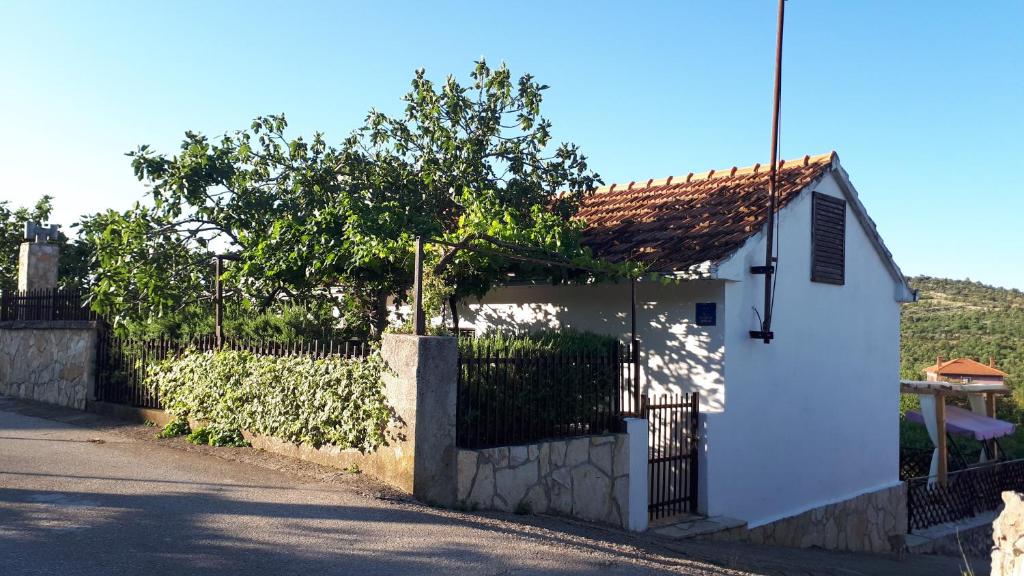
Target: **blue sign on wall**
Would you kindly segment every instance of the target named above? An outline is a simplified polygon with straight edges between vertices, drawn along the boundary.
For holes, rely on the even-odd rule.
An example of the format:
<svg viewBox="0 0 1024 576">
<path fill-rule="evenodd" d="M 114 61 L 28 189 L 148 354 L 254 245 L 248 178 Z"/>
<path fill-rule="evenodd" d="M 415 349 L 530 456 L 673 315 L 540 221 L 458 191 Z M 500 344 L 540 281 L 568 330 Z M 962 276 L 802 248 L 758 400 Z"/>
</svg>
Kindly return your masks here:
<svg viewBox="0 0 1024 576">
<path fill-rule="evenodd" d="M 717 323 L 717 312 L 716 303 L 696 303 L 696 324 L 699 326 L 715 326 Z"/>
</svg>

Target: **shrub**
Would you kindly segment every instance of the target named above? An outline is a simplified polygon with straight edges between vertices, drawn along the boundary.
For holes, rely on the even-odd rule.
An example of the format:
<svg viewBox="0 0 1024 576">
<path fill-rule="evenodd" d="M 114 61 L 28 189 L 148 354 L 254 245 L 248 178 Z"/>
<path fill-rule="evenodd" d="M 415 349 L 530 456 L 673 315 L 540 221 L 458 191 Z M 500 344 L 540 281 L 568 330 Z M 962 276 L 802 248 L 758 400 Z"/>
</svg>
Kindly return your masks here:
<svg viewBox="0 0 1024 576">
<path fill-rule="evenodd" d="M 542 351 L 570 355 L 583 353 L 588 354 L 605 354 L 619 342 L 615 337 L 590 332 L 567 329 L 565 330 L 546 330 L 524 334 L 488 334 L 473 338 L 460 338 L 459 343 L 460 351 L 464 352 L 485 350 L 498 354 Z"/>
<path fill-rule="evenodd" d="M 244 438 L 239 429 L 230 427 L 224 427 L 216 425 L 211 425 L 199 429 L 188 434 L 187 440 L 192 443 L 198 445 L 243 447 L 250 445 Z"/>
<path fill-rule="evenodd" d="M 613 408 L 617 402 L 622 368 L 616 356 L 621 353 L 617 339 L 592 333 L 567 330 L 559 332 L 550 331 L 521 335 L 488 335 L 477 338 L 464 338 L 459 341 L 460 355 L 463 359 L 458 392 L 461 404 L 458 423 L 480 446 L 517 440 L 503 436 L 511 430 L 523 437 L 535 434 L 564 433 L 573 430 L 580 434 L 599 434 L 614 419 Z M 490 436 L 479 434 L 490 430 Z M 511 424 L 520 421 L 522 426 Z"/>
<path fill-rule="evenodd" d="M 382 393 L 381 375 L 386 366 L 378 352 L 361 360 L 332 357 L 317 359 L 304 356 L 263 356 L 244 351 L 197 352 L 193 350 L 155 365 L 147 381 L 159 394 L 167 410 L 180 419 L 190 418 L 208 423 L 208 429 L 201 434 L 209 444 L 213 433 L 220 442 L 230 442 L 230 437 L 241 429 L 288 441 L 316 446 L 331 445 L 368 452 L 386 444 L 385 430 L 391 414 Z"/>
<path fill-rule="evenodd" d="M 190 434 L 192 432 L 189 424 L 186 418 L 181 417 L 177 417 L 166 425 L 157 435 L 158 438 L 171 438 L 178 437 Z"/>
<path fill-rule="evenodd" d="M 365 336 L 365 331 L 355 327 L 343 327 L 333 315 L 334 301 L 328 298 L 322 301 L 299 303 L 281 302 L 261 311 L 249 305 L 243 305 L 230 300 L 225 303 L 224 331 L 227 336 L 235 339 L 268 340 L 282 342 L 339 339 Z M 214 331 L 214 318 L 208 305 L 200 306 L 190 306 L 163 316 L 128 322 L 117 327 L 118 336 L 142 339 L 168 338 L 175 340 L 187 340 L 211 335 Z"/>
</svg>

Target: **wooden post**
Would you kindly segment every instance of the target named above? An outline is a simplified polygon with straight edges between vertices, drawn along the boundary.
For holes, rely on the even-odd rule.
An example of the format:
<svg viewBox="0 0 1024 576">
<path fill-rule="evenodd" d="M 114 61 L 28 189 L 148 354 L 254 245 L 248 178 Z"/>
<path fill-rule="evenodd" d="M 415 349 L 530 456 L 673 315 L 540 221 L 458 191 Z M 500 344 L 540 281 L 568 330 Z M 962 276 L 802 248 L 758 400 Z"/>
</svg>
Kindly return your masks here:
<svg viewBox="0 0 1024 576">
<path fill-rule="evenodd" d="M 217 349 L 221 349 L 223 342 L 223 290 L 221 278 L 222 270 L 222 256 L 215 256 L 215 331 L 216 345 Z"/>
<path fill-rule="evenodd" d="M 992 418 L 996 418 L 996 397 L 994 392 L 987 392 L 985 395 L 986 415 Z M 993 460 L 998 459 L 998 446 L 994 439 L 993 440 L 988 441 L 989 454 Z"/>
<path fill-rule="evenodd" d="M 939 483 L 943 485 L 947 482 L 948 470 L 948 455 L 946 429 L 946 425 L 945 396 L 940 393 L 935 395 L 936 403 L 935 405 L 936 415 L 938 461 L 937 478 Z"/>
<path fill-rule="evenodd" d="M 422 306 L 423 288 L 423 242 L 422 237 L 417 237 L 416 244 L 414 282 L 414 324 L 415 334 L 419 336 L 425 335 L 425 320 Z"/>
</svg>

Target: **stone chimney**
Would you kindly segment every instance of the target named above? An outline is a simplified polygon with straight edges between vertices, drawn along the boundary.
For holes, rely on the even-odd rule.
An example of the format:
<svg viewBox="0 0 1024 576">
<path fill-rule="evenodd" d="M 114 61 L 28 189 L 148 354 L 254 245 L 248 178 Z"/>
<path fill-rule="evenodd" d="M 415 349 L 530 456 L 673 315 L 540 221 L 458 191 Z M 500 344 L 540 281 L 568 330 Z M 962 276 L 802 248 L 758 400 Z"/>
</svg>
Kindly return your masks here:
<svg viewBox="0 0 1024 576">
<path fill-rule="evenodd" d="M 53 289 L 57 287 L 59 251 L 59 247 L 56 243 L 59 237 L 59 225 L 42 226 L 38 223 L 28 222 L 25 226 L 25 240 L 20 246 L 18 276 L 18 291 Z"/>
<path fill-rule="evenodd" d="M 989 355 L 988 359 L 989 361 L 989 366 L 993 368 L 995 368 L 995 360 L 993 355 Z"/>
<path fill-rule="evenodd" d="M 939 371 L 944 360 L 941 355 L 937 355 L 936 360 L 936 367 L 934 373 L 930 372 L 926 375 L 926 380 L 931 381 L 942 381 L 943 379 L 939 373 Z"/>
</svg>

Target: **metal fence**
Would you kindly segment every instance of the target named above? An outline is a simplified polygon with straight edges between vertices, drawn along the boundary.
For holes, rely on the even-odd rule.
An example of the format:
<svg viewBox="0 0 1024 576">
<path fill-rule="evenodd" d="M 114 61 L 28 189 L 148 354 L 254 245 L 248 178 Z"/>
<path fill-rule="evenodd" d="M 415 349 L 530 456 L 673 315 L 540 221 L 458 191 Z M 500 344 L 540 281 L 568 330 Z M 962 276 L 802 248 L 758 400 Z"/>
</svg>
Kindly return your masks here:
<svg viewBox="0 0 1024 576">
<path fill-rule="evenodd" d="M 899 478 L 904 481 L 928 475 L 929 473 L 932 456 L 934 450 L 930 448 L 919 448 L 905 447 L 901 446 L 899 454 L 900 458 Z"/>
<path fill-rule="evenodd" d="M 598 434 L 623 431 L 624 402 L 634 391 L 633 353 L 625 346 L 615 343 L 603 350 L 591 352 L 527 351 L 496 350 L 485 347 L 460 347 L 458 366 L 457 409 L 457 443 L 459 447 L 472 449 L 528 443 L 550 438 Z"/>
<path fill-rule="evenodd" d="M 996 510 L 1002 504 L 1001 495 L 1003 491 L 1024 491 L 1024 460 L 1013 460 L 975 466 L 951 473 L 944 484 L 937 481 L 930 483 L 927 476 L 907 480 L 908 529 L 912 531 L 972 517 L 980 513 Z"/>
<path fill-rule="evenodd" d="M 100 318 L 90 310 L 87 302 L 88 292 L 76 289 L 43 289 L 26 291 L 3 291 L 0 295 L 0 321 L 95 321 Z"/>
<path fill-rule="evenodd" d="M 151 408 L 162 408 L 159 397 L 145 382 L 149 370 L 155 363 L 180 354 L 186 350 L 209 351 L 218 349 L 215 338 L 208 336 L 185 341 L 165 339 L 144 340 L 118 337 L 107 330 L 100 330 L 97 351 L 96 398 L 101 401 Z M 297 355 L 321 358 L 329 356 L 362 357 L 370 353 L 370 348 L 365 342 L 354 340 L 319 340 L 284 342 L 230 339 L 224 339 L 222 350 L 243 350 L 262 355 L 280 356 Z"/>
<path fill-rule="evenodd" d="M 649 448 L 648 471 L 649 476 L 648 509 L 650 520 L 665 518 L 697 510 L 698 486 L 699 406 L 699 398 L 697 392 L 680 395 L 665 395 L 645 400 L 645 411 L 649 426 Z"/>
</svg>

